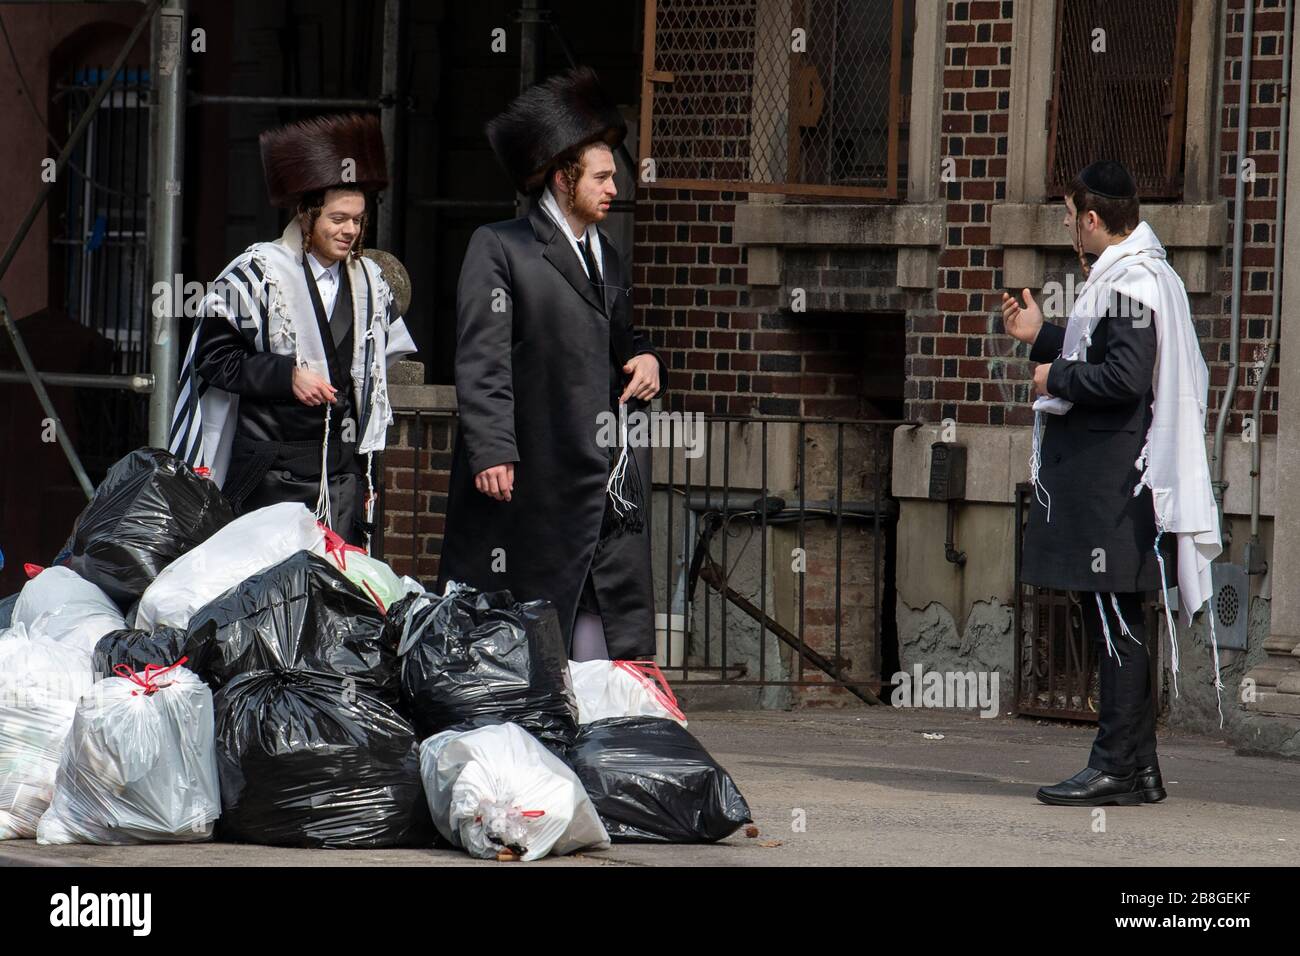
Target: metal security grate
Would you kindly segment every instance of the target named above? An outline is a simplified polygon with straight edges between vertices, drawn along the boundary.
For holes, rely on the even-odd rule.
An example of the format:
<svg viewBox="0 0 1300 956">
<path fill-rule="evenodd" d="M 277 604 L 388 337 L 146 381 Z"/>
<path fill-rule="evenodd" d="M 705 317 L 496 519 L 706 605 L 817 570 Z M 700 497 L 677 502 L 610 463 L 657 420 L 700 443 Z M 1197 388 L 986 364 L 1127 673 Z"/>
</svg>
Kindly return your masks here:
<svg viewBox="0 0 1300 956">
<path fill-rule="evenodd" d="M 912 12 L 911 0 L 647 0 L 641 126 L 642 155 L 653 160 L 653 185 L 782 193 L 793 195 L 897 198 L 905 56 L 904 22 Z"/>
<path fill-rule="evenodd" d="M 1055 88 L 1049 106 L 1048 193 L 1060 198 L 1079 169 L 1098 159 L 1115 159 L 1128 167 L 1135 177 L 1140 199 L 1177 199 L 1182 197 L 1188 61 L 1192 0 L 1057 0 Z"/>
</svg>

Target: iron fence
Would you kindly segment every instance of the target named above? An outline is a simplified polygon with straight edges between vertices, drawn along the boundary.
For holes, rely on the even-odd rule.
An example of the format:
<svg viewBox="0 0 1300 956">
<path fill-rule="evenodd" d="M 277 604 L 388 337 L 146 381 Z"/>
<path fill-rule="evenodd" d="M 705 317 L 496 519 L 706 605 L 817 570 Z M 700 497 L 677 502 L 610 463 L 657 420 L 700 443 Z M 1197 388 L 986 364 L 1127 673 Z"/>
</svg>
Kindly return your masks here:
<svg viewBox="0 0 1300 956">
<path fill-rule="evenodd" d="M 901 421 L 688 415 L 676 411 L 657 432 L 652 490 L 646 501 L 655 583 L 657 661 L 677 684 L 838 689 L 875 704 L 883 675 L 897 669 L 893 568 L 897 503 L 888 493 L 893 431 Z M 375 551 L 398 570 L 431 584 L 436 572 L 456 425 L 453 409 L 399 411 L 384 465 Z"/>
</svg>

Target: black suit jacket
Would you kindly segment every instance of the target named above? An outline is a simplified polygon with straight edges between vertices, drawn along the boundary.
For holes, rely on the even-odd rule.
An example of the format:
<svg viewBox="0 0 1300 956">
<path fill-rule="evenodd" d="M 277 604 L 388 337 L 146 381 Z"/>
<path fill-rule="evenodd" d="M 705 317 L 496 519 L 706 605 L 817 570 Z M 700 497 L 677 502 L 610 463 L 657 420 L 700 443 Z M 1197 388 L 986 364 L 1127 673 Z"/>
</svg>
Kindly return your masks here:
<svg viewBox="0 0 1300 956">
<path fill-rule="evenodd" d="M 1161 585 L 1153 546 L 1156 532 L 1150 489 L 1133 496 L 1139 475 L 1136 464 L 1151 423 L 1152 385 L 1157 347 L 1154 319 L 1132 300 L 1117 295 L 1095 329 L 1084 362 L 1060 359 L 1065 329 L 1045 323 L 1030 350 L 1031 361 L 1052 363 L 1047 382 L 1048 393 L 1075 403 L 1065 415 L 1044 414 L 1039 481 L 1044 501 L 1050 500 L 1050 523 L 1045 505 L 1032 496 L 1019 576 L 1025 583 L 1054 588 L 1097 592 L 1154 590 Z"/>
</svg>

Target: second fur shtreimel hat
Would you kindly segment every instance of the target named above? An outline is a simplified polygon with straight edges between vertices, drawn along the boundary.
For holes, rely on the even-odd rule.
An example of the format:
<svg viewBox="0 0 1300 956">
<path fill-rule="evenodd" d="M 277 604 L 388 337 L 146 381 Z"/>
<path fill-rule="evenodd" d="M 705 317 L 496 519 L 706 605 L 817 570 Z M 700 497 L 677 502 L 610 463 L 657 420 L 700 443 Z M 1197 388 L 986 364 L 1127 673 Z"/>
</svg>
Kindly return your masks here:
<svg viewBox="0 0 1300 956">
<path fill-rule="evenodd" d="M 541 185 L 548 170 L 560 155 L 573 148 L 601 141 L 614 148 L 626 137 L 626 123 L 616 105 L 605 92 L 595 72 L 587 67 L 578 67 L 531 87 L 514 100 L 505 111 L 488 122 L 485 131 L 494 153 L 518 190 L 527 194 Z"/>
<path fill-rule="evenodd" d="M 258 138 L 270 201 L 277 206 L 292 206 L 305 193 L 343 186 L 372 193 L 384 189 L 388 184 L 384 145 L 378 116 L 355 113 L 315 117 L 263 132 Z"/>
</svg>

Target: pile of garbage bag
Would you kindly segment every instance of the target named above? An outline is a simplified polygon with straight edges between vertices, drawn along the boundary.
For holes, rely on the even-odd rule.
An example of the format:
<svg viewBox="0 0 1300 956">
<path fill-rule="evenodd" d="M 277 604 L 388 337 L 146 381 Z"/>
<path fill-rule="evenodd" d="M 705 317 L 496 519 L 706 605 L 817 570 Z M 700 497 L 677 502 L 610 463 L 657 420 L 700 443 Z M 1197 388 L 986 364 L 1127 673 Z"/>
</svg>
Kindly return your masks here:
<svg viewBox="0 0 1300 956">
<path fill-rule="evenodd" d="M 215 485 L 163 451 L 144 449 L 117 462 L 75 524 L 63 554 L 45 568 L 29 566 L 29 579 L 19 593 L 0 600 L 0 839 L 32 838 L 41 843 L 131 844 L 216 839 L 308 848 L 430 847 L 442 840 L 479 858 L 532 860 L 625 841 L 710 842 L 726 838 L 751 817 L 733 780 L 686 730 L 687 720 L 658 666 L 638 661 L 571 662 L 554 605 L 452 582 L 440 596 L 341 539 L 298 503 L 277 504 L 233 518 Z"/>
</svg>

